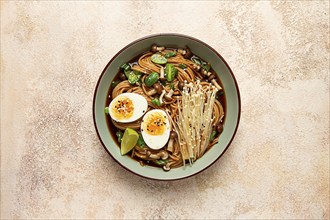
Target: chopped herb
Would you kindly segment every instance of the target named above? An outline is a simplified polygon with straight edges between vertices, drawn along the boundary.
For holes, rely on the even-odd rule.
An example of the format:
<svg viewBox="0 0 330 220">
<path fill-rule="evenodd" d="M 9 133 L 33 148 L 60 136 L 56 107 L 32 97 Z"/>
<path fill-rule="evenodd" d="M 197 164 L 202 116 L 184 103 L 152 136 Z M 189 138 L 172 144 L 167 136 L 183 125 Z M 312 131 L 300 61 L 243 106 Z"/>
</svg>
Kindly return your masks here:
<svg viewBox="0 0 330 220">
<path fill-rule="evenodd" d="M 163 56 L 166 58 L 169 58 L 175 56 L 176 56 L 176 52 L 174 51 L 172 51 L 167 53 Z"/>
<path fill-rule="evenodd" d="M 217 132 L 214 130 L 213 130 L 210 137 L 210 141 L 214 140 L 215 136 L 216 138 Z"/>
<path fill-rule="evenodd" d="M 136 85 L 141 86 L 142 84 L 142 79 L 140 78 L 136 83 Z"/>
<path fill-rule="evenodd" d="M 151 103 L 157 106 L 161 106 L 160 100 L 158 98 L 154 98 L 151 102 L 153 102 Z"/>
<path fill-rule="evenodd" d="M 174 89 L 174 85 L 171 81 L 170 86 L 170 87 L 173 91 Z"/>
<path fill-rule="evenodd" d="M 202 64 L 202 68 L 206 71 L 209 72 L 211 67 L 210 65 L 205 63 L 206 64 Z"/>
<path fill-rule="evenodd" d="M 186 69 L 188 67 L 184 64 L 179 64 L 178 67 L 182 69 Z"/>
<path fill-rule="evenodd" d="M 140 79 L 142 74 L 141 74 L 138 72 L 132 71 L 128 78 L 129 83 L 133 85 L 133 84 L 137 83 Z"/>
<path fill-rule="evenodd" d="M 151 61 L 154 63 L 159 64 L 163 64 L 167 63 L 167 59 L 163 56 L 160 54 L 156 53 L 157 54 L 153 54 L 151 57 Z"/>
<path fill-rule="evenodd" d="M 166 64 L 165 69 L 166 79 L 168 82 L 172 82 L 174 80 L 178 73 L 178 69 L 175 68 L 173 64 Z"/>
<path fill-rule="evenodd" d="M 216 95 L 216 99 L 219 99 L 221 95 L 222 96 L 224 93 L 224 91 L 222 90 L 220 91 L 218 91 Z"/>
<path fill-rule="evenodd" d="M 146 144 L 141 134 L 140 133 L 137 143 L 137 145 L 142 148 L 146 147 Z"/>
<path fill-rule="evenodd" d="M 119 80 L 114 80 L 116 81 L 112 81 L 111 85 L 114 89 L 120 82 Z"/>
<path fill-rule="evenodd" d="M 197 57 L 195 56 L 190 59 L 195 63 L 199 65 L 202 65 L 202 61 Z"/>
<path fill-rule="evenodd" d="M 104 114 L 109 114 L 109 107 L 105 107 L 104 112 L 106 113 Z"/>
<path fill-rule="evenodd" d="M 117 139 L 120 144 L 123 136 L 123 132 L 119 131 L 118 132 L 117 130 L 116 135 L 118 139 Z"/>
<path fill-rule="evenodd" d="M 129 64 L 125 63 L 121 65 L 120 68 L 121 68 L 125 71 L 132 69 L 131 68 Z"/>
<path fill-rule="evenodd" d="M 161 166 L 162 166 L 168 163 L 170 161 L 167 159 L 165 160 L 154 160 L 153 162 L 158 165 Z"/>
<path fill-rule="evenodd" d="M 153 72 L 151 73 L 145 78 L 144 82 L 146 86 L 150 87 L 157 82 L 159 78 L 159 74 L 157 72 Z"/>
</svg>

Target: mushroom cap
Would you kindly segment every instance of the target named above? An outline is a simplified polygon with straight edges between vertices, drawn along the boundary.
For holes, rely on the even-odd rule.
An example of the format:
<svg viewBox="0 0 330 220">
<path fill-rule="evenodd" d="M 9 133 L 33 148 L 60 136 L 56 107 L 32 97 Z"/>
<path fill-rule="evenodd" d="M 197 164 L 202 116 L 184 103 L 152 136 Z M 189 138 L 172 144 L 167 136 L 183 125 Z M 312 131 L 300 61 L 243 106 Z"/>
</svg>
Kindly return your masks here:
<svg viewBox="0 0 330 220">
<path fill-rule="evenodd" d="M 127 78 L 125 74 L 121 72 L 119 75 L 120 80 L 124 81 L 124 80 L 128 79 Z"/>
<path fill-rule="evenodd" d="M 164 96 L 164 97 L 167 101 L 171 101 L 172 99 L 172 97 L 170 97 L 167 95 Z"/>
<path fill-rule="evenodd" d="M 184 54 L 184 58 L 189 59 L 192 57 L 192 53 L 190 49 L 187 47 L 186 47 L 185 51 L 187 52 Z"/>
<path fill-rule="evenodd" d="M 204 68 L 201 68 L 200 71 L 204 76 L 207 76 L 207 72 L 208 73 Z"/>
<path fill-rule="evenodd" d="M 158 94 L 161 94 L 163 90 L 163 89 L 160 83 L 158 83 L 158 82 L 154 84 L 153 87 Z"/>
<path fill-rule="evenodd" d="M 185 49 L 179 49 L 181 48 L 177 49 L 177 52 L 183 55 L 185 55 L 186 51 Z"/>
<path fill-rule="evenodd" d="M 169 155 L 167 151 L 164 150 L 159 153 L 159 154 L 162 160 L 166 160 L 167 159 Z"/>
<path fill-rule="evenodd" d="M 171 131 L 170 134 L 170 138 L 173 139 L 177 138 L 178 136 L 176 132 L 175 131 Z"/>
<path fill-rule="evenodd" d="M 169 171 L 171 168 L 169 166 L 165 165 L 163 167 L 164 172 L 165 171 Z"/>
<path fill-rule="evenodd" d="M 222 133 L 223 129 L 223 126 L 221 122 L 219 121 L 216 125 L 216 129 L 219 134 Z"/>
<path fill-rule="evenodd" d="M 211 81 L 211 80 L 216 78 L 214 74 L 212 72 L 211 76 L 210 74 L 208 79 Z"/>
<path fill-rule="evenodd" d="M 157 53 L 157 45 L 155 44 L 154 43 L 151 47 L 151 52 L 155 53 L 156 51 Z"/>
<path fill-rule="evenodd" d="M 179 82 L 178 86 L 179 90 L 183 90 L 184 84 L 184 82 Z"/>
<path fill-rule="evenodd" d="M 199 71 L 201 70 L 201 66 L 195 63 L 194 65 L 193 63 L 193 66 L 194 70 Z"/>
</svg>

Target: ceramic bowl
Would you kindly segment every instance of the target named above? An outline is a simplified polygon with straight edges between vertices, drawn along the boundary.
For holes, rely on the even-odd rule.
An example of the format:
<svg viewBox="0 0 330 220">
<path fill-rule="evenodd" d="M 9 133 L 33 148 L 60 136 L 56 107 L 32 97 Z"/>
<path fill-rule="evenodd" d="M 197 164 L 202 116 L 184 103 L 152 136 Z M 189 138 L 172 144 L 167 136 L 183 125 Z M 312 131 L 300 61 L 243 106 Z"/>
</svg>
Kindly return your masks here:
<svg viewBox="0 0 330 220">
<path fill-rule="evenodd" d="M 238 86 L 233 73 L 223 57 L 214 49 L 207 44 L 195 38 L 179 34 L 158 34 L 145 37 L 137 40 L 129 44 L 119 51 L 108 63 L 101 74 L 95 89 L 93 104 L 93 114 L 96 131 L 102 144 L 107 152 L 122 166 L 128 170 L 140 176 L 152 179 L 161 180 L 173 180 L 185 178 L 197 174 L 211 166 L 216 161 L 221 157 L 231 143 L 237 130 L 240 118 L 240 110 L 241 106 Z M 188 46 L 194 54 L 198 56 L 202 59 L 210 62 L 212 67 L 219 76 L 223 84 L 227 101 L 225 111 L 226 117 L 223 132 L 219 138 L 219 142 L 208 151 L 191 166 L 187 165 L 183 167 L 173 169 L 167 172 L 160 168 L 149 166 L 141 166 L 139 163 L 128 156 L 121 156 L 120 150 L 109 131 L 106 120 L 107 115 L 105 115 L 104 110 L 107 97 L 107 93 L 110 85 L 121 64 L 129 61 L 133 58 L 146 51 L 150 50 L 151 45 L 155 43 L 166 47 L 179 48 L 183 48 Z"/>
</svg>

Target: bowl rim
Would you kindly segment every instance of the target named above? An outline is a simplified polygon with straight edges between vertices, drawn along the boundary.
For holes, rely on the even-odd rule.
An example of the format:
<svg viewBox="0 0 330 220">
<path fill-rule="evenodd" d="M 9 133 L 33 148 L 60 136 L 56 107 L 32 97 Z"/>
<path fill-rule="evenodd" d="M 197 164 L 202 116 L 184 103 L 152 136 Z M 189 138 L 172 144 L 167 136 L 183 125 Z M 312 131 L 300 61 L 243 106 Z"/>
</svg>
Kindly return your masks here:
<svg viewBox="0 0 330 220">
<path fill-rule="evenodd" d="M 93 113 L 93 120 L 95 129 L 98 137 L 103 147 L 110 156 L 122 167 L 128 171 L 138 176 L 148 179 L 159 181 L 171 181 L 185 179 L 196 175 L 202 172 L 207 169 L 215 163 L 227 150 L 231 144 L 237 132 L 240 120 L 241 114 L 241 101 L 239 88 L 235 77 L 230 67 L 223 57 L 212 47 L 208 44 L 194 37 L 189 36 L 184 34 L 174 33 L 160 33 L 156 34 L 153 34 L 145 36 L 133 41 L 125 46 L 121 49 L 112 57 L 103 70 L 98 80 L 94 90 L 93 101 L 93 107 L 92 105 Z M 114 59 L 125 50 L 131 46 L 143 40 L 150 38 L 159 37 L 159 36 L 180 37 L 187 38 L 197 42 L 205 46 L 214 52 L 224 63 L 228 69 L 234 81 L 238 99 L 238 111 L 237 120 L 234 132 L 230 140 L 225 148 L 221 154 L 211 163 L 207 166 L 200 170 L 190 175 L 178 178 L 170 179 L 160 179 L 142 175 L 137 173 L 133 170 L 129 169 L 117 160 L 109 151 L 105 145 L 99 133 L 96 121 L 95 108 L 96 96 L 101 80 L 107 69 Z"/>
</svg>

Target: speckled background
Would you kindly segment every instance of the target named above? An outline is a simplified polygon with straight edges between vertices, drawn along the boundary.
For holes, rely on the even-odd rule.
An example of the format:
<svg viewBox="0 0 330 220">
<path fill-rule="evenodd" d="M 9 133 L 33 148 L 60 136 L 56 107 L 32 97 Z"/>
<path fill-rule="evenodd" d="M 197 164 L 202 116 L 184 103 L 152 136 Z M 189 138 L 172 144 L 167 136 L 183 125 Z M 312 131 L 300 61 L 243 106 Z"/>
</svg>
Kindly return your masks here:
<svg viewBox="0 0 330 220">
<path fill-rule="evenodd" d="M 12 2 L 1 1 L 1 219 L 67 219 L 71 218 L 90 219 L 99 218 L 126 219 L 202 219 L 236 218 L 253 219 L 275 218 L 280 219 L 329 219 L 329 1 L 304 1 L 288 2 L 282 1 L 158 2 L 79 2 L 49 1 Z M 161 32 L 175 32 L 190 35 L 210 44 L 226 59 L 234 72 L 240 87 L 242 102 L 242 116 L 237 135 L 228 151 L 212 167 L 200 174 L 188 179 L 170 182 L 161 182 L 144 179 L 126 171 L 113 160 L 102 147 L 94 129 L 92 114 L 92 100 L 95 85 L 102 70 L 113 55 L 130 42 L 143 36 Z"/>
</svg>

